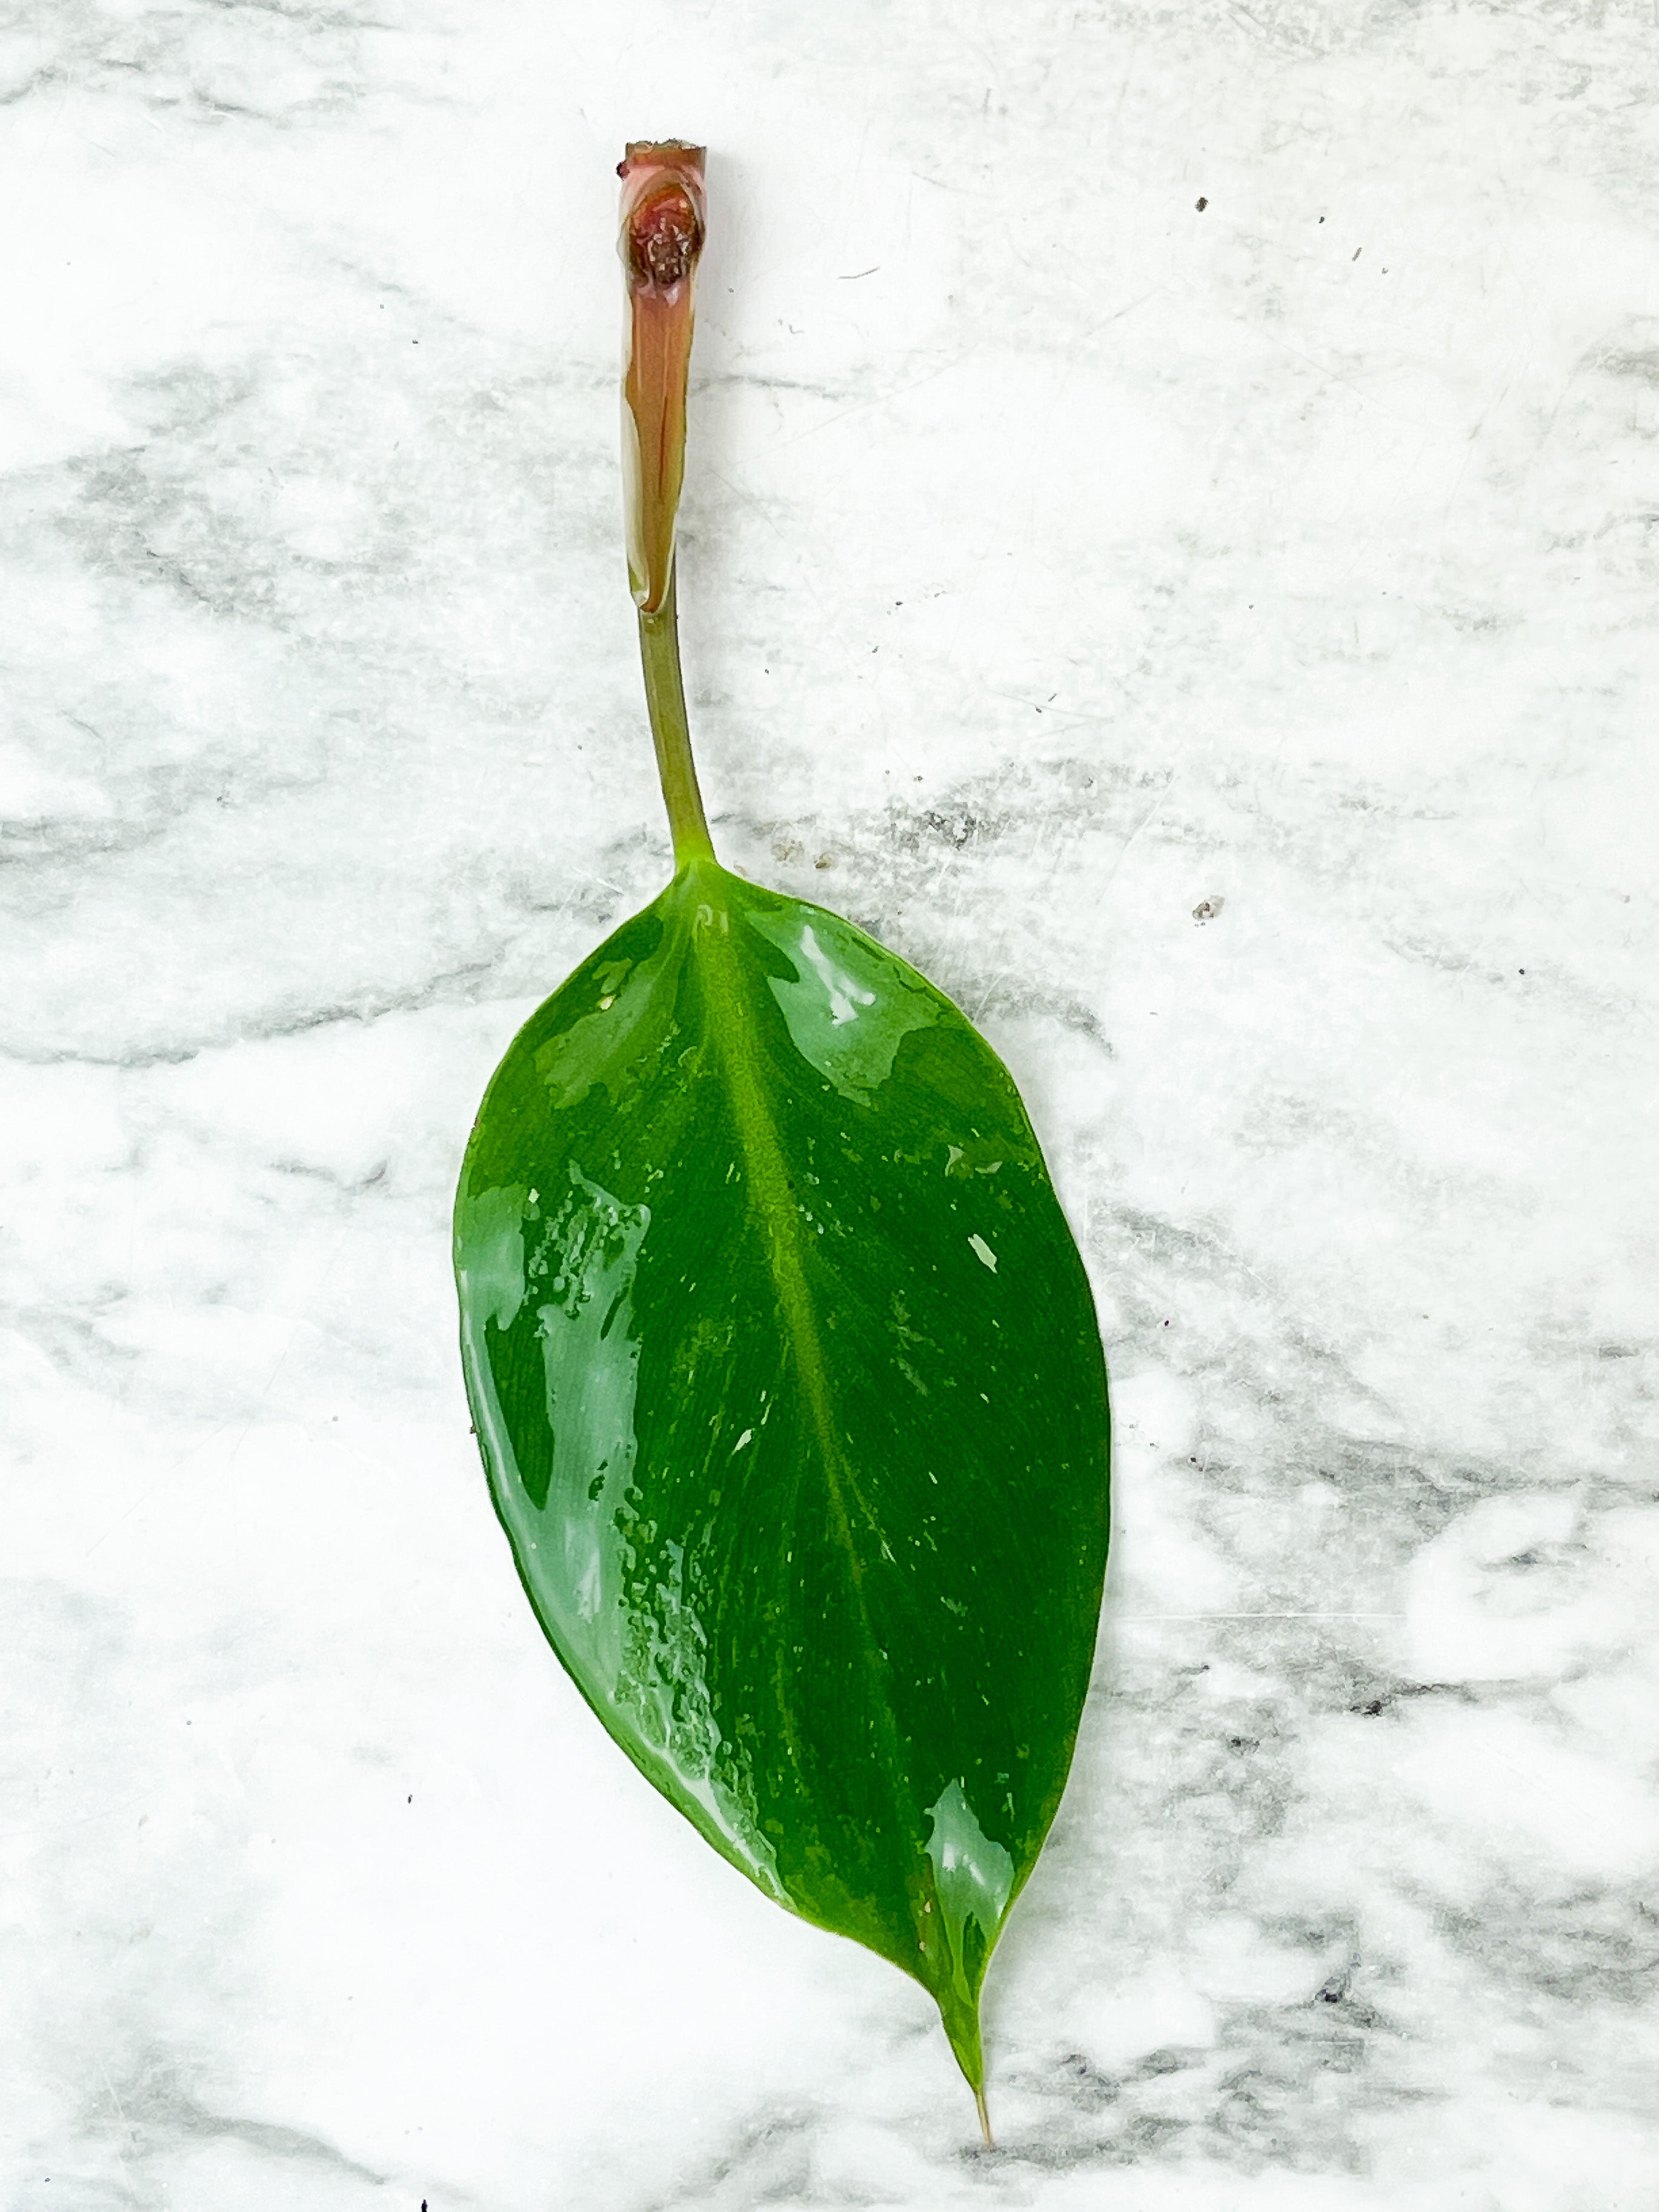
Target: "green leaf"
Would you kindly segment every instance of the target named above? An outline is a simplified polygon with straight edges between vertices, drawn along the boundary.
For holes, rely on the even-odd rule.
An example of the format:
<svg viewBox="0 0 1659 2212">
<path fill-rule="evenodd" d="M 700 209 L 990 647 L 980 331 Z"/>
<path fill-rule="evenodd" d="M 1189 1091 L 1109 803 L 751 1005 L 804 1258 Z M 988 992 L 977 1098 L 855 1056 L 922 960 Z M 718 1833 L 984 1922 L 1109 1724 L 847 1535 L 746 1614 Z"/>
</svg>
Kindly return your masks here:
<svg viewBox="0 0 1659 2212">
<path fill-rule="evenodd" d="M 699 855 L 580 967 L 516 1037 L 484 1098 L 460 1179 L 455 1235 L 468 1390 L 495 1502 L 530 1599 L 556 1653 L 615 1741 L 720 1853 L 780 1903 L 891 1960 L 933 1993 L 969 2084 L 983 2085 L 977 2001 L 988 1958 L 1059 1805 L 1091 1669 L 1107 1545 L 1108 1414 L 1103 1364 L 1088 1285 L 1016 1088 L 963 1015 L 907 964 L 823 908 L 763 891 Z"/>
</svg>

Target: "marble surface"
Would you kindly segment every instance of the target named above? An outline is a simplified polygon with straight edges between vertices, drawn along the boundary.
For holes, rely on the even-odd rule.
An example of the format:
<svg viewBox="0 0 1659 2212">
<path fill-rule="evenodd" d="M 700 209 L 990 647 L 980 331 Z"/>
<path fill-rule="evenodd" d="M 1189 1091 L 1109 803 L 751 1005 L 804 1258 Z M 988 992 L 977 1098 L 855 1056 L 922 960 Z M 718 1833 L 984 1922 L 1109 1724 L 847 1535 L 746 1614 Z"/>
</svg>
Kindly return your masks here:
<svg viewBox="0 0 1659 2212">
<path fill-rule="evenodd" d="M 1649 0 L 1194 0 L 1194 5 L 645 0 L 15 0 L 0 35 L 6 323 L 0 362 L 3 1548 L 0 1552 L 0 2201 L 27 2212 L 745 2212 L 757 2206 L 1111 2212 L 1632 2212 L 1659 2202 L 1659 1737 L 1654 747 L 1659 348 L 1655 16 Z M 540 1643 L 483 1494 L 458 1373 L 447 1217 L 471 1108 L 520 1019 L 665 872 L 619 547 L 613 165 L 627 137 L 677 132 L 713 149 L 682 587 L 705 785 L 731 864 L 841 908 L 926 969 L 978 1020 L 1023 1084 L 1092 1271 L 1115 1382 L 1120 1528 L 1094 1695 L 1063 1816 L 992 1975 L 988 2014 L 1000 2149 L 988 2156 L 920 1991 L 751 1893 L 611 1752 Z"/>
</svg>

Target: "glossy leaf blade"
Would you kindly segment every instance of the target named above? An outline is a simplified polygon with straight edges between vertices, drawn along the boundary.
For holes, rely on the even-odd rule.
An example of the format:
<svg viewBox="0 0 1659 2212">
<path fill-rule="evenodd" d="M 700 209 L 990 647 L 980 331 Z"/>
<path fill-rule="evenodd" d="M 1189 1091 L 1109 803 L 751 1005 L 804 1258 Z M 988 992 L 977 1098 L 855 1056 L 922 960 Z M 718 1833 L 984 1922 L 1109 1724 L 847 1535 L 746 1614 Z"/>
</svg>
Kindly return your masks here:
<svg viewBox="0 0 1659 2212">
<path fill-rule="evenodd" d="M 1089 1285 L 1007 1072 L 957 1009 L 905 963 L 824 909 L 768 893 L 699 860 L 588 959 L 519 1034 L 487 1092 L 463 1169 L 455 1230 L 467 1384 L 495 1499 L 529 1596 L 559 1656 L 611 1735 L 720 1851 L 780 1902 L 888 1957 L 933 1992 L 969 2081 L 982 2081 L 976 2003 L 988 1958 L 1059 1804 L 1090 1672 L 1106 1555 L 1108 1420 L 1103 1367 Z"/>
</svg>

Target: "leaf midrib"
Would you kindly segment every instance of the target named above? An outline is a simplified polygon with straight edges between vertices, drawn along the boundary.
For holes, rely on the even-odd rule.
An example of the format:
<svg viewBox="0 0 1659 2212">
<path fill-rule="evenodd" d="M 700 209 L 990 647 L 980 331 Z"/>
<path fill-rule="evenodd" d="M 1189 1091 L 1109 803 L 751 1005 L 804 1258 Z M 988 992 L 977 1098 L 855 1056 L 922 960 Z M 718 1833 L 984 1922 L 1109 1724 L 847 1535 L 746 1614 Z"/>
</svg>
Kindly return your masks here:
<svg viewBox="0 0 1659 2212">
<path fill-rule="evenodd" d="M 829 1370 L 806 1281 L 801 1218 L 778 1128 L 744 1046 L 744 1030 L 756 1028 L 738 969 L 734 932 L 740 918 L 716 886 L 694 866 L 691 885 L 709 891 L 691 912 L 691 951 L 703 979 L 710 1031 L 732 1103 L 737 1134 L 757 1204 L 774 1233 L 767 1238 L 767 1261 L 811 1413 L 840 1551 L 861 1632 L 860 1644 L 879 1744 L 875 1764 L 884 1778 L 899 1832 L 916 1848 L 923 1814 L 901 1741 L 896 1710 L 886 1691 L 891 1671 L 874 1634 L 863 1584 L 864 1565 L 853 1539 L 843 1489 L 859 1492 L 835 1425 Z M 910 1879 L 904 1882 L 910 1929 L 918 1939 L 918 1954 L 890 1957 L 934 1996 L 955 2055 L 977 2094 L 983 2086 L 977 1990 L 963 2005 L 951 1992 L 958 1966 L 945 1941 L 930 1860 L 918 1850 L 920 1893 Z"/>
<path fill-rule="evenodd" d="M 733 927 L 738 919 L 730 905 L 716 896 L 702 902 L 692 920 L 692 945 L 705 981 L 713 1041 L 726 1081 L 751 1192 L 770 1233 L 766 1238 L 767 1259 L 799 1375 L 811 1409 L 839 1545 L 861 1628 L 860 1650 L 871 1680 L 872 1705 L 888 1756 L 881 1762 L 898 1813 L 914 1826 L 921 1809 L 899 1786 L 904 1771 L 893 1707 L 884 1691 L 885 1661 L 874 1636 L 863 1584 L 864 1564 L 854 1542 L 843 1488 L 857 1489 L 835 1425 L 830 1376 L 804 1266 L 801 1218 L 777 1126 L 743 1043 L 743 1030 L 752 1024 L 736 966 Z"/>
</svg>

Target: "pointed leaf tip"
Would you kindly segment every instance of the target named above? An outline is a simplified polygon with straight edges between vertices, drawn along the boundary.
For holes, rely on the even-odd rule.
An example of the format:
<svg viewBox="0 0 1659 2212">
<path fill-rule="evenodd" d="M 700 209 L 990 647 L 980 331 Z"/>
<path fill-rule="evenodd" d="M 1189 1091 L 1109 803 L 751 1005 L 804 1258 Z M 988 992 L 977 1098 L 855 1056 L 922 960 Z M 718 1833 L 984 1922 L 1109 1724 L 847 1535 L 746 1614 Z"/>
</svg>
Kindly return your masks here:
<svg viewBox="0 0 1659 2212">
<path fill-rule="evenodd" d="M 990 2122 L 985 2091 L 981 2086 L 975 2091 L 976 2111 L 981 2127 L 984 2147 L 989 2151 L 996 2148 Z"/>
</svg>

